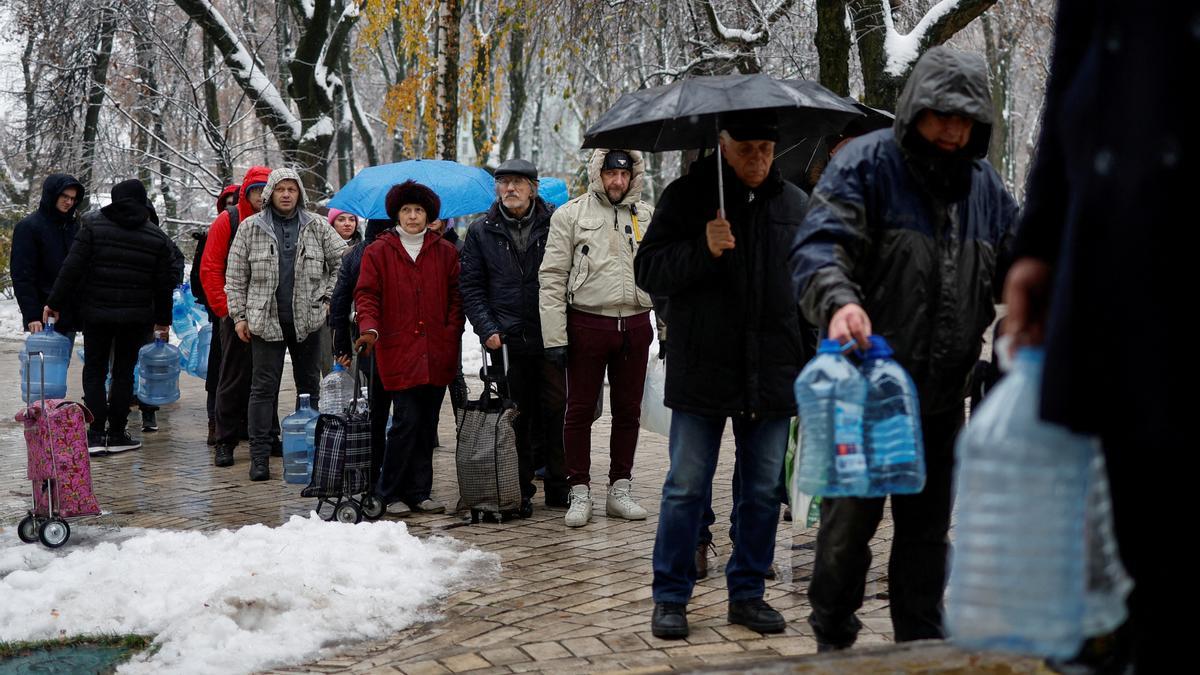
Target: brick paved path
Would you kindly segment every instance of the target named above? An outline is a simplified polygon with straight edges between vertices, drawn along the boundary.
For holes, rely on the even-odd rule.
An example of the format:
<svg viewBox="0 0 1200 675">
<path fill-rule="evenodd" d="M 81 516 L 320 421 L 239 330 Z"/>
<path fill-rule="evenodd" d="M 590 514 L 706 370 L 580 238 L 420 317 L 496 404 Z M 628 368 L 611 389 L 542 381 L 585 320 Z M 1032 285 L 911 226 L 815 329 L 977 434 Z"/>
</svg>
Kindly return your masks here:
<svg viewBox="0 0 1200 675">
<path fill-rule="evenodd" d="M 729 554 L 728 517 L 731 505 L 732 438 L 727 432 L 712 499 L 719 519 L 713 532 L 719 555 L 710 561 L 711 576 L 699 584 L 690 607 L 692 634 L 686 641 L 660 641 L 649 634 L 651 559 L 661 487 L 667 466 L 666 439 L 642 431 L 635 467 L 634 496 L 652 513 L 648 521 L 632 522 L 605 518 L 603 485 L 593 488 L 598 513 L 587 527 L 569 530 L 562 525 L 563 509 L 547 509 L 536 501 L 534 518 L 505 524 L 466 525 L 458 514 L 405 518 L 414 535 L 448 535 L 502 556 L 503 572 L 498 582 L 454 594 L 439 608 L 445 619 L 413 628 L 383 641 L 346 646 L 337 655 L 293 671 L 406 673 L 648 670 L 687 669 L 815 652 L 804 591 L 811 571 L 815 530 L 797 530 L 781 521 L 776 557 L 777 581 L 768 582 L 767 598 L 790 621 L 786 634 L 768 637 L 725 623 L 726 596 L 721 568 Z M 92 522 L 120 526 L 186 529 L 213 529 L 259 523 L 278 525 L 294 514 L 307 514 L 315 501 L 298 498 L 299 487 L 282 482 L 280 460 L 272 459 L 272 482 L 249 483 L 246 445 L 239 446 L 234 468 L 215 469 L 207 446 L 203 383 L 184 374 L 182 400 L 158 412 L 161 432 L 145 435 L 143 449 L 93 460 L 93 478 L 105 516 Z M 0 392 L 0 526 L 13 526 L 25 511 L 30 487 L 25 478 L 25 450 L 20 428 L 11 418 L 20 405 L 16 370 L 18 343 L 0 340 L 0 363 L 7 363 L 10 374 Z M 891 520 L 885 520 L 873 545 L 878 553 L 868 579 L 860 645 L 887 644 L 892 640 L 885 591 L 886 548 L 891 535 Z M 445 447 L 436 450 L 434 496 L 450 504 L 456 503 L 453 418 L 448 405 L 443 409 L 440 438 Z M 608 427 L 606 414 L 594 429 L 595 475 L 606 476 Z M 73 363 L 71 396 L 79 396 L 79 364 Z M 280 400 L 291 402 L 294 392 L 288 373 Z M 135 411 L 129 422 L 132 430 L 140 418 Z"/>
</svg>

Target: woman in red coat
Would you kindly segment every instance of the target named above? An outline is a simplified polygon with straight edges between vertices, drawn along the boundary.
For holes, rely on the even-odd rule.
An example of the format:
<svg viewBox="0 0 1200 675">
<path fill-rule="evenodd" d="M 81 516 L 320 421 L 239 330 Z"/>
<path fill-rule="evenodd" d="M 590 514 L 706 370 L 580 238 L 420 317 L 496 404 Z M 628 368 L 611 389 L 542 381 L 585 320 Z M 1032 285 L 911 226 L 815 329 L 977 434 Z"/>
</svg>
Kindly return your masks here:
<svg viewBox="0 0 1200 675">
<path fill-rule="evenodd" d="M 356 345 L 374 349 L 380 378 L 393 406 L 393 423 L 387 435 L 385 455 L 376 490 L 392 515 L 444 511 L 444 505 L 432 499 L 432 454 L 436 441 L 435 423 L 446 388 L 457 375 L 464 320 L 459 289 L 459 264 L 456 248 L 427 226 L 439 216 L 440 200 L 432 190 L 411 180 L 391 188 L 386 198 L 387 213 L 396 226 L 379 235 L 364 251 L 354 298 L 360 335 Z"/>
</svg>

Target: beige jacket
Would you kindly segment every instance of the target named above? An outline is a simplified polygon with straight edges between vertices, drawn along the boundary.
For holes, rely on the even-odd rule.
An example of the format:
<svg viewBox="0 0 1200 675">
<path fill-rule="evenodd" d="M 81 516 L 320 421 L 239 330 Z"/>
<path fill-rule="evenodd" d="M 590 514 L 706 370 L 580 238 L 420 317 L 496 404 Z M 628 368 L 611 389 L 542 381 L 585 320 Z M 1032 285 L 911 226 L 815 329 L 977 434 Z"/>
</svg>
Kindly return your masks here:
<svg viewBox="0 0 1200 675">
<path fill-rule="evenodd" d="M 539 274 L 540 292 L 540 312 L 544 346 L 548 348 L 567 345 L 566 316 L 568 307 L 595 314 L 618 317 L 644 313 L 652 307 L 649 296 L 634 284 L 634 257 L 653 212 L 653 207 L 640 199 L 644 183 L 645 163 L 641 152 L 628 151 L 634 161 L 629 191 L 616 206 L 610 202 L 602 186 L 600 170 L 608 150 L 595 150 L 589 162 L 590 183 L 588 192 L 568 202 L 553 213 Z"/>
<path fill-rule="evenodd" d="M 346 244 L 325 219 L 305 209 L 306 197 L 298 175 L 292 169 L 275 169 L 271 174 L 263 193 L 264 209 L 242 222 L 230 246 L 226 274 L 226 292 L 228 297 L 229 315 L 234 321 L 246 320 L 251 333 L 267 341 L 284 340 L 275 295 L 279 282 L 279 257 L 275 232 L 270 220 L 270 193 L 279 180 L 291 179 L 300 184 L 300 230 L 294 268 L 293 313 L 297 338 L 302 340 L 325 323 L 328 315 L 328 305 Z"/>
</svg>

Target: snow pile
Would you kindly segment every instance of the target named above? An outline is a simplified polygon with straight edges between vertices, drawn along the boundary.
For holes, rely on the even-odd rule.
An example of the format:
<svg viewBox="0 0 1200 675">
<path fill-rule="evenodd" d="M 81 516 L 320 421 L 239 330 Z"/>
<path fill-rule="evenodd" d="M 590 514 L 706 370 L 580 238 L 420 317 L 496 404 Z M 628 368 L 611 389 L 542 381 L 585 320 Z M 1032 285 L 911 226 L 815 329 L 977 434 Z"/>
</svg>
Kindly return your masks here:
<svg viewBox="0 0 1200 675">
<path fill-rule="evenodd" d="M 429 604 L 457 589 L 490 581 L 499 575 L 499 557 L 446 538 L 419 539 L 409 534 L 404 523 L 384 521 L 350 525 L 294 516 L 281 527 L 252 526 L 208 533 L 171 531 L 79 529 L 65 548 L 55 552 L 18 542 L 14 528 L 0 529 L 0 642 L 86 634 L 156 634 L 154 649 L 122 667 L 120 672 L 245 673 L 321 658 L 323 648 L 390 635 L 416 622 L 437 618 Z"/>
<path fill-rule="evenodd" d="M 25 336 L 22 316 L 17 302 L 15 298 L 0 297 L 0 338 L 15 339 L 23 340 Z"/>
</svg>

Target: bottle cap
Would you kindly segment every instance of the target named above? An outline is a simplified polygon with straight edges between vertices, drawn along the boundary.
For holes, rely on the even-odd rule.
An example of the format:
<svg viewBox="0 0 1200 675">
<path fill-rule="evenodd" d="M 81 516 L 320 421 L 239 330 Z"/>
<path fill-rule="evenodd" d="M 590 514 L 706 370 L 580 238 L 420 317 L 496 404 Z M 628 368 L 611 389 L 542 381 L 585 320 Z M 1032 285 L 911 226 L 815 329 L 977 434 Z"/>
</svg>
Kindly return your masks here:
<svg viewBox="0 0 1200 675">
<path fill-rule="evenodd" d="M 818 354 L 835 353 L 841 353 L 841 346 L 838 341 L 830 339 L 822 339 L 819 344 L 818 349 Z"/>
<path fill-rule="evenodd" d="M 883 337 L 878 335 L 871 335 L 869 339 L 871 345 L 865 354 L 865 358 L 888 358 L 893 356 L 894 352 Z"/>
</svg>

